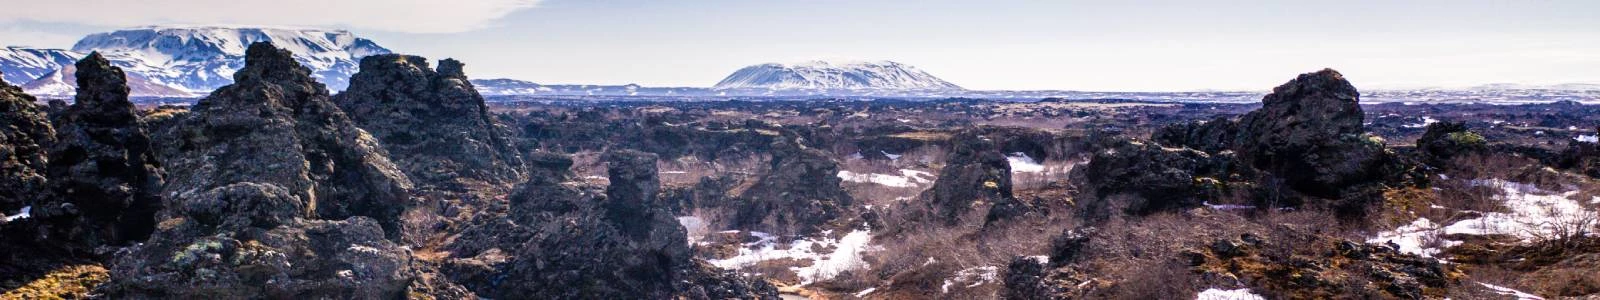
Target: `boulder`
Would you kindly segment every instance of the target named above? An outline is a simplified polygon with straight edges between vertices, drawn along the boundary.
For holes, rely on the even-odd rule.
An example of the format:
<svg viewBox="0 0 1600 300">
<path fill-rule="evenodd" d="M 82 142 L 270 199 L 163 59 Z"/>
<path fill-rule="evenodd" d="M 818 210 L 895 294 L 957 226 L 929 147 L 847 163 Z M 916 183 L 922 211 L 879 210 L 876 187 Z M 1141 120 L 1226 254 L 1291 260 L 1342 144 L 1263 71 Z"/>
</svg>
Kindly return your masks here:
<svg viewBox="0 0 1600 300">
<path fill-rule="evenodd" d="M 1488 149 L 1487 139 L 1477 133 L 1469 130 L 1463 122 L 1441 122 L 1428 125 L 1425 132 L 1416 142 L 1418 152 L 1427 163 L 1436 166 L 1441 166 L 1452 158 L 1465 154 L 1482 153 Z"/>
</svg>

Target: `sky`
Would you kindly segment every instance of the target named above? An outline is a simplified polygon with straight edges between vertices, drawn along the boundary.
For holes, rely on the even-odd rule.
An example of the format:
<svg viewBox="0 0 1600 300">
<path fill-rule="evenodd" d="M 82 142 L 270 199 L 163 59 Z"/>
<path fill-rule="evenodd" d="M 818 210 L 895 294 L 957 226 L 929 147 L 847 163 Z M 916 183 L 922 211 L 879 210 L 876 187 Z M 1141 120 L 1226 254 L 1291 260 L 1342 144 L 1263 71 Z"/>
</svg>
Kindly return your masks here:
<svg viewBox="0 0 1600 300">
<path fill-rule="evenodd" d="M 890 60 L 909 64 L 968 89 L 1128 91 L 1267 90 L 1299 74 L 1327 67 L 1337 69 L 1360 88 L 1464 87 L 1492 83 L 1552 84 L 1600 82 L 1600 1 L 1429 1 L 1135 1 L 923 0 L 919 1 L 843 0 L 778 1 L 770 0 L 171 0 L 0 0 L 0 44 L 66 48 L 83 35 L 125 27 L 165 24 L 249 24 L 347 29 L 398 52 L 437 58 L 451 57 L 466 62 L 468 75 L 475 78 L 512 78 L 550 84 L 627 84 L 708 87 L 743 66 L 772 62 L 795 62 L 820 59 Z"/>
</svg>

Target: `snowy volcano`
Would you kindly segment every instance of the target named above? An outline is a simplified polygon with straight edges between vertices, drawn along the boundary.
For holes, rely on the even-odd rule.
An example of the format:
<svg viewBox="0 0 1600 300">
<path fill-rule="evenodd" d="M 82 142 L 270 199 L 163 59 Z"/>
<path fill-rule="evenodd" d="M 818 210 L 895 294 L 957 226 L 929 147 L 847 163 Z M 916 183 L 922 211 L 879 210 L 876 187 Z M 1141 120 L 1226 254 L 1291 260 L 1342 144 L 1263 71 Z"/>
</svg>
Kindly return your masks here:
<svg viewBox="0 0 1600 300">
<path fill-rule="evenodd" d="M 790 64 L 771 63 L 745 67 L 735 72 L 715 85 L 713 89 L 826 90 L 963 90 L 958 86 L 933 76 L 910 65 L 889 61 L 837 62 L 821 61 L 811 61 L 802 63 Z"/>
<path fill-rule="evenodd" d="M 133 90 L 134 96 L 185 96 L 202 95 L 232 82 L 232 74 L 244 65 L 244 50 L 252 43 L 265 41 L 292 52 L 295 59 L 312 71 L 314 77 L 334 91 L 343 90 L 348 84 L 349 77 L 358 70 L 360 57 L 391 52 L 371 41 L 341 30 L 207 26 L 178 27 L 164 26 L 120 30 L 89 35 L 78 41 L 70 50 L 37 49 L 10 47 L 0 52 L 0 71 L 4 71 L 6 81 L 31 88 L 28 93 L 50 96 L 70 96 L 76 87 L 66 68 L 88 53 L 99 52 L 145 86 Z"/>
<path fill-rule="evenodd" d="M 203 26 L 199 27 L 151 27 L 92 34 L 77 42 L 72 51 L 80 53 L 99 52 L 125 71 L 141 74 L 154 83 L 163 84 L 196 93 L 205 93 L 232 82 L 232 73 L 243 66 L 245 49 L 252 43 L 265 41 L 292 52 L 295 59 L 312 70 L 313 76 L 333 90 L 342 90 L 347 86 L 350 75 L 357 71 L 360 57 L 391 52 L 371 41 L 341 30 Z"/>
<path fill-rule="evenodd" d="M 0 73 L 3 73 L 3 80 L 13 85 L 20 85 L 49 74 L 65 66 L 70 66 L 84 55 L 62 49 L 39 49 L 20 47 L 5 47 L 0 49 Z"/>
</svg>

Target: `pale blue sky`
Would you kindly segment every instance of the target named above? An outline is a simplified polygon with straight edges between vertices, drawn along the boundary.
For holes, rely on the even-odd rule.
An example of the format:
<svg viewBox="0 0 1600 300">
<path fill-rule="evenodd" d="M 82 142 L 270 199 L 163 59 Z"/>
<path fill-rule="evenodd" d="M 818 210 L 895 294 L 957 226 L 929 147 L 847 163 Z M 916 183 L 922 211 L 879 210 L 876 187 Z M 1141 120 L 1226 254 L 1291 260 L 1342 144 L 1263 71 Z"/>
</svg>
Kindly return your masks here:
<svg viewBox="0 0 1600 300">
<path fill-rule="evenodd" d="M 328 0 L 247 0 L 254 14 L 243 15 L 224 6 L 188 3 L 203 0 L 150 0 L 168 6 L 126 17 L 118 7 L 94 17 L 44 12 L 0 14 L 0 43 L 64 47 L 83 34 L 129 25 L 168 22 L 195 23 L 214 22 L 347 28 L 397 51 L 437 58 L 454 57 L 467 63 L 469 75 L 478 78 L 508 77 L 544 83 L 639 84 L 650 86 L 710 86 L 732 71 L 749 64 L 826 59 L 883 59 L 905 62 L 970 89 L 1059 89 L 1137 91 L 1174 90 L 1265 90 L 1304 72 L 1330 67 L 1341 70 L 1361 88 L 1453 87 L 1502 82 L 1536 84 L 1600 81 L 1600 1 L 1116 1 L 832 1 L 477 0 L 471 8 L 452 7 L 451 1 L 412 0 L 344 5 L 320 15 L 296 14 Z M 94 9 L 101 0 L 62 0 L 88 2 L 77 9 Z"/>
</svg>

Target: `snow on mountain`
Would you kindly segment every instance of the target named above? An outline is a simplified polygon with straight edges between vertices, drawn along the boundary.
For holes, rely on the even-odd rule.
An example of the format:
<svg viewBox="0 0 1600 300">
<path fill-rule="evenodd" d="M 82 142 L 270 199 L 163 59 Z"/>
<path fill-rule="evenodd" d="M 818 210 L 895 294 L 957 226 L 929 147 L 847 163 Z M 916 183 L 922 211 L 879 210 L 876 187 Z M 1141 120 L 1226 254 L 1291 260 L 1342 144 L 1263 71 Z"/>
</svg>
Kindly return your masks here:
<svg viewBox="0 0 1600 300">
<path fill-rule="evenodd" d="M 61 68 L 75 63 L 83 54 L 61 49 L 40 49 L 20 47 L 6 47 L 0 50 L 0 73 L 3 73 L 3 80 L 13 85 L 21 85 Z"/>
<path fill-rule="evenodd" d="M 1481 91 L 1506 90 L 1552 90 L 1575 91 L 1593 91 L 1600 90 L 1600 83 L 1567 83 L 1543 85 L 1533 84 L 1503 83 L 1494 83 L 1475 86 L 1467 88 L 1466 90 Z"/>
<path fill-rule="evenodd" d="M 64 67 L 58 69 L 20 86 L 27 93 L 35 96 L 55 98 L 72 98 L 76 92 L 76 84 L 75 65 L 69 64 Z M 137 73 L 125 72 L 131 95 L 151 97 L 192 97 L 196 94 L 171 86 L 155 83 Z"/>
<path fill-rule="evenodd" d="M 340 30 L 212 26 L 191 27 L 147 27 L 92 34 L 77 42 L 72 49 L 81 53 L 97 51 L 127 72 L 140 74 L 154 84 L 167 85 L 194 93 L 207 93 L 221 86 L 231 83 L 233 73 L 243 66 L 244 52 L 250 43 L 265 41 L 293 52 L 295 58 L 313 71 L 313 76 L 333 90 L 343 90 L 348 84 L 349 77 L 358 70 L 360 57 L 391 52 L 371 41 Z"/>
<path fill-rule="evenodd" d="M 771 63 L 745 67 L 735 72 L 715 85 L 713 89 L 760 89 L 783 90 L 801 89 L 826 90 L 963 90 L 959 86 L 945 81 L 909 65 L 890 61 L 847 62 L 812 61 L 795 64 L 785 64 Z"/>
</svg>

